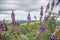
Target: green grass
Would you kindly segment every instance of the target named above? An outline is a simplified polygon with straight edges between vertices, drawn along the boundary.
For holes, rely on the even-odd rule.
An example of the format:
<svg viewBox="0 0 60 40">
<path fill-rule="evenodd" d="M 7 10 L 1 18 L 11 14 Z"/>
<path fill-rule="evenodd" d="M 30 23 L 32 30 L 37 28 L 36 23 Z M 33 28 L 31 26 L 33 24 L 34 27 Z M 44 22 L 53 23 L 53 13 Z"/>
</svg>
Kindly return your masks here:
<svg viewBox="0 0 60 40">
<path fill-rule="evenodd" d="M 6 40 L 37 40 L 39 39 L 35 39 L 35 37 L 38 33 L 36 32 L 38 32 L 39 24 L 37 22 L 34 26 L 34 24 L 31 24 L 27 26 L 25 25 L 21 25 L 16 29 L 15 34 L 12 34 L 12 36 L 10 35 L 11 29 L 12 28 L 11 24 L 8 24 L 8 31 L 5 32 L 5 36 Z M 49 28 L 46 24 L 45 29 L 46 27 L 46 32 L 41 36 L 39 40 L 50 40 L 51 30 L 49 30 Z M 23 34 L 22 33 L 22 28 L 23 28 L 26 27 L 27 29 L 27 31 L 25 35 Z"/>
</svg>

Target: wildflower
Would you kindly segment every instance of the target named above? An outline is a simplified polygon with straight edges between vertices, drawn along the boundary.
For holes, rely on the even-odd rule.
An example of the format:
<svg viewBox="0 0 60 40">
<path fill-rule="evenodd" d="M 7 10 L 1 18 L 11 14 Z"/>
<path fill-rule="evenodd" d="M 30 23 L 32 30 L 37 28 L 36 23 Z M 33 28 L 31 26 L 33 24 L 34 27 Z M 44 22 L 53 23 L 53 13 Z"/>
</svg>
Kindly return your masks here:
<svg viewBox="0 0 60 40">
<path fill-rule="evenodd" d="M 15 19 L 15 15 L 13 10 L 11 16 L 12 20 Z"/>
<path fill-rule="evenodd" d="M 17 22 L 14 20 L 12 21 L 12 25 L 14 28 L 18 26 Z"/>
<path fill-rule="evenodd" d="M 45 26 L 43 25 L 42 24 L 39 28 L 39 32 L 42 33 L 43 33 L 47 30 L 45 30 Z"/>
<path fill-rule="evenodd" d="M 35 19 L 38 19 L 36 18 L 38 17 L 34 16 Z"/>
<path fill-rule="evenodd" d="M 59 16 L 60 14 L 60 9 L 59 11 Z"/>
<path fill-rule="evenodd" d="M 48 11 L 50 7 L 50 3 L 49 2 L 46 8 L 46 12 L 45 10 L 46 13 Z"/>
<path fill-rule="evenodd" d="M 51 11 L 52 11 L 55 4 L 55 1 L 53 0 L 53 1 L 51 5 Z"/>
<path fill-rule="evenodd" d="M 15 18 L 14 10 L 13 12 L 12 10 L 11 18 Z"/>
<path fill-rule="evenodd" d="M 43 16 L 43 6 L 41 6 L 41 8 L 40 15 Z"/>
<path fill-rule="evenodd" d="M 45 14 L 44 21 L 47 21 L 48 19 L 48 18 Z"/>
<path fill-rule="evenodd" d="M 56 4 L 57 6 L 60 2 L 60 0 L 58 0 Z"/>
<path fill-rule="evenodd" d="M 28 13 L 27 20 L 30 21 L 31 19 L 30 13 Z"/>
<path fill-rule="evenodd" d="M 4 31 L 7 31 L 7 24 L 5 23 L 5 19 L 3 19 L 3 21 L 2 26 Z"/>
<path fill-rule="evenodd" d="M 53 34 L 50 36 L 50 40 L 58 40 L 56 36 Z"/>
</svg>

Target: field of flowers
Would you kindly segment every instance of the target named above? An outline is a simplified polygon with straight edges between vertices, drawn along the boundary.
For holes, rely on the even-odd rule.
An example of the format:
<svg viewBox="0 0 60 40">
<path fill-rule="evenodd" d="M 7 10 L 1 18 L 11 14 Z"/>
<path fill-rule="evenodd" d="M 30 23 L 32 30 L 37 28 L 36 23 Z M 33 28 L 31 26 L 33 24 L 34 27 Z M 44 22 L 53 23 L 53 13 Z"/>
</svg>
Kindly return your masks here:
<svg viewBox="0 0 60 40">
<path fill-rule="evenodd" d="M 10 31 L 12 31 L 11 28 L 12 27 L 11 24 L 8 24 L 8 29 L 5 33 L 5 39 L 8 40 L 50 40 L 50 37 L 52 33 L 51 26 L 45 25 L 46 30 L 44 34 L 40 35 L 39 31 L 38 30 L 40 26 L 39 27 L 39 23 L 34 24 L 36 25 L 32 24 L 27 25 L 29 26 L 23 25 L 21 25 L 18 27 L 16 29 L 14 32 L 14 33 Z M 55 27 L 54 25 L 53 30 Z M 60 39 L 59 38 L 59 40 L 60 40 Z"/>
<path fill-rule="evenodd" d="M 50 3 L 49 2 L 46 8 L 44 19 L 42 19 L 44 14 L 43 11 L 44 7 L 43 9 L 43 6 L 41 6 L 40 16 L 40 20 L 37 24 L 36 20 L 37 18 L 38 17 L 34 16 L 34 20 L 35 18 L 34 22 L 31 22 L 31 18 L 30 13 L 28 13 L 27 20 L 25 23 L 19 22 L 18 23 L 15 19 L 15 15 L 13 10 L 11 16 L 12 22 L 11 23 L 7 23 L 6 24 L 5 19 L 1 22 L 0 23 L 0 40 L 60 40 L 60 35 L 59 37 L 60 33 L 60 22 L 57 22 L 57 18 L 59 18 L 60 16 L 60 10 L 59 10 L 57 15 L 52 15 L 52 12 L 55 6 L 56 7 L 60 2 L 60 0 L 58 0 L 57 4 L 54 4 L 55 1 L 53 0 L 53 2 L 51 4 L 51 10 L 50 7 Z M 47 15 L 45 14 L 48 13 Z M 50 11 L 48 10 L 50 9 Z M 22 26 L 22 24 L 23 24 L 23 25 Z"/>
</svg>

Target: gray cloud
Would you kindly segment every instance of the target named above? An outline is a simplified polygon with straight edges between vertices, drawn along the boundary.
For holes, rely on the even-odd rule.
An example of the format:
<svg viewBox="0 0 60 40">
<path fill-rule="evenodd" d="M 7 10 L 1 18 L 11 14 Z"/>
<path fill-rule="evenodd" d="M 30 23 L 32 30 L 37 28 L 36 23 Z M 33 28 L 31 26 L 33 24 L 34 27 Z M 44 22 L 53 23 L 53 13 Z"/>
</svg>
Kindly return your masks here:
<svg viewBox="0 0 60 40">
<path fill-rule="evenodd" d="M 31 11 L 38 11 L 41 5 L 40 3 L 40 6 L 39 5 L 38 2 L 42 0 L 0 0 L 0 11 L 22 10 L 22 11 L 27 11 L 28 12 L 30 11 L 31 12 Z M 52 2 L 52 0 L 45 0 L 50 2 Z M 44 6 L 44 9 L 46 6 L 45 4 L 42 5 Z M 58 5 L 60 7 L 60 6 Z M 44 1 L 44 0 L 43 0 Z M 56 0 L 55 1 L 56 1 Z M 38 6 L 39 6 L 39 7 Z"/>
</svg>

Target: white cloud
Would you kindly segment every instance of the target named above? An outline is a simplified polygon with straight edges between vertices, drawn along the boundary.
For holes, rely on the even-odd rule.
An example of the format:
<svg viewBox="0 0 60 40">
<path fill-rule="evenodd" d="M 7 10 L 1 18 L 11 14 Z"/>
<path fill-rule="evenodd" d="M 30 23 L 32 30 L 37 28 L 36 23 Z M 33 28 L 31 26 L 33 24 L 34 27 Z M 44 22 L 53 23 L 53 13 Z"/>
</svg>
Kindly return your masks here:
<svg viewBox="0 0 60 40">
<path fill-rule="evenodd" d="M 44 8 L 44 12 L 46 7 L 46 4 L 47 6 L 48 2 L 52 2 L 52 0 L 0 0 L 0 15 L 1 13 L 0 18 L 3 19 L 5 18 L 7 20 L 11 20 L 11 16 L 10 18 L 11 14 L 11 10 L 16 10 L 14 11 L 16 16 L 16 20 L 26 20 L 27 15 L 29 11 L 30 11 L 30 13 L 33 21 L 34 19 L 34 15 L 38 16 L 37 17 L 37 20 L 39 20 L 40 12 L 40 8 L 42 4 Z M 55 11 L 52 12 L 58 13 L 58 10 L 60 10 L 60 5 L 58 5 L 55 10 Z M 54 0 L 57 1 L 55 3 L 58 1 Z M 45 16 L 45 13 L 44 14 Z"/>
</svg>

